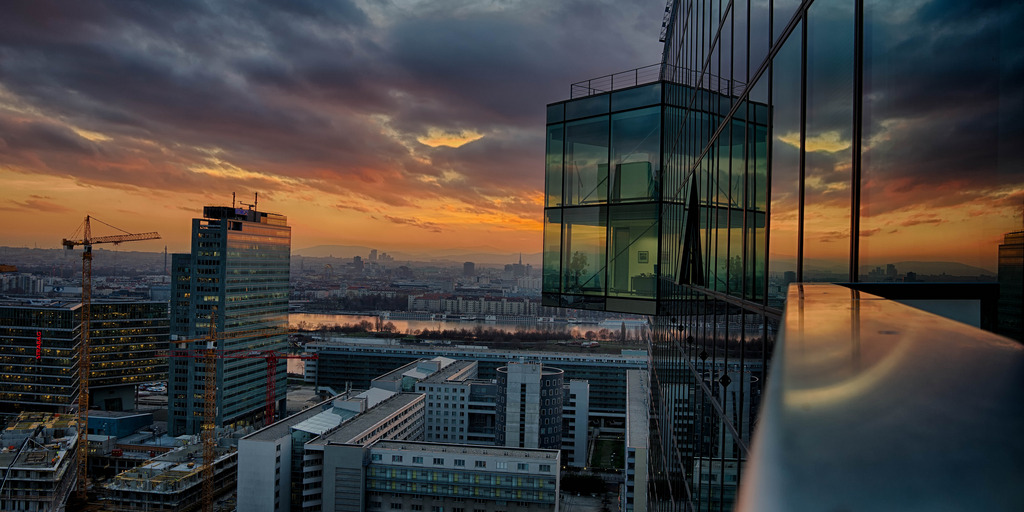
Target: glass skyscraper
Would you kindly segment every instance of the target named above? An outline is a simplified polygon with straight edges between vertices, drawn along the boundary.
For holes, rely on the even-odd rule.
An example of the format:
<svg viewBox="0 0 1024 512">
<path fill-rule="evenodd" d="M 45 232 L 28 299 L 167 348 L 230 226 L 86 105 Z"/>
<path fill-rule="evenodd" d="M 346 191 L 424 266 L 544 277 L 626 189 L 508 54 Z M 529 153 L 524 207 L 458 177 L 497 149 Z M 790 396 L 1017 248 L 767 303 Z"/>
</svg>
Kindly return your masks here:
<svg viewBox="0 0 1024 512">
<path fill-rule="evenodd" d="M 210 318 L 216 318 L 217 349 L 228 351 L 255 349 L 280 351 L 287 347 L 287 319 L 291 232 L 285 216 L 248 209 L 223 207 L 204 207 L 204 218 L 192 219 L 192 254 L 174 254 L 172 260 L 171 333 L 180 339 L 197 340 L 175 346 L 195 350 L 207 348 L 204 338 L 210 330 Z M 262 423 L 267 395 L 267 362 L 262 358 L 219 358 L 217 365 L 217 425 L 244 421 Z M 169 362 L 169 430 L 175 435 L 199 433 L 202 424 L 205 366 L 201 360 L 187 357 L 172 357 Z M 284 411 L 286 388 L 286 360 L 279 360 L 274 371 L 277 411 Z M 258 331 L 276 331 L 283 334 L 267 335 Z"/>
<path fill-rule="evenodd" d="M 789 283 L 815 281 L 850 283 L 870 281 L 994 280 L 998 242 L 1019 224 L 1024 176 L 1018 120 L 1022 113 L 1021 4 L 1008 2 L 883 2 L 875 0 L 676 0 L 669 5 L 660 73 L 643 82 L 639 70 L 573 85 L 572 99 L 548 105 L 543 293 L 545 305 L 652 314 L 656 328 L 652 344 L 650 510 L 731 510 L 741 479 Z"/>
</svg>

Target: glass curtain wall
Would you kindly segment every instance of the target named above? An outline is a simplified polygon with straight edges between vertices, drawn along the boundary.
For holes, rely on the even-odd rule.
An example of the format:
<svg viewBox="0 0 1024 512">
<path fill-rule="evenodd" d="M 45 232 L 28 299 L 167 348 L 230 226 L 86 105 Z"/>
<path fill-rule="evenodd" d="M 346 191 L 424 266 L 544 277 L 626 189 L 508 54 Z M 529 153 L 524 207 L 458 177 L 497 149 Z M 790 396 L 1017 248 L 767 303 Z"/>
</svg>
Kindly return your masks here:
<svg viewBox="0 0 1024 512">
<path fill-rule="evenodd" d="M 664 165 L 660 233 L 662 276 L 652 347 L 652 448 L 650 498 L 651 510 L 731 510 L 738 489 L 788 285 L 793 282 L 915 281 L 955 276 L 969 280 L 995 279 L 997 247 L 1004 234 L 1019 229 L 1024 193 L 1024 158 L 1014 149 L 1024 142 L 1019 126 L 1023 97 L 1020 24 L 1024 19 L 1024 7 L 1017 3 L 924 1 L 905 4 L 868 0 L 732 0 L 680 0 L 673 3 L 666 34 L 662 74 L 666 81 L 663 138 Z"/>
</svg>

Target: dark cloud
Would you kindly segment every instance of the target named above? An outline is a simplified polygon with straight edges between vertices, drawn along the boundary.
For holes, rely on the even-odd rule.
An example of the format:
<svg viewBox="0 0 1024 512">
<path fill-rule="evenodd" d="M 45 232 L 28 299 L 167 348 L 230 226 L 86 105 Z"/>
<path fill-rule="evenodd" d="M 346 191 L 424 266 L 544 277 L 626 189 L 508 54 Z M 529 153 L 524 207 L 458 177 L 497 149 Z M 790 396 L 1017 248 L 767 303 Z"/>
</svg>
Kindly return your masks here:
<svg viewBox="0 0 1024 512">
<path fill-rule="evenodd" d="M 437 223 L 411 218 L 406 218 L 384 215 L 384 218 L 390 222 L 397 224 L 407 225 L 439 233 L 444 231 Z"/>
<path fill-rule="evenodd" d="M 196 1 L 168 3 L 128 2 L 12 2 L 0 20 L 0 163 L 18 170 L 74 177 L 82 183 L 174 191 L 244 187 L 268 192 L 301 186 L 388 206 L 410 206 L 423 199 L 454 198 L 473 209 L 536 216 L 535 205 L 523 199 L 541 189 L 544 104 L 566 97 L 570 82 L 658 61 L 660 8 L 638 2 L 499 2 L 492 5 L 457 1 L 412 4 L 337 1 L 267 2 Z M 431 128 L 479 131 L 485 138 L 458 148 L 426 148 L 414 141 Z M 88 140 L 71 128 L 103 134 L 110 140 Z"/>
</svg>

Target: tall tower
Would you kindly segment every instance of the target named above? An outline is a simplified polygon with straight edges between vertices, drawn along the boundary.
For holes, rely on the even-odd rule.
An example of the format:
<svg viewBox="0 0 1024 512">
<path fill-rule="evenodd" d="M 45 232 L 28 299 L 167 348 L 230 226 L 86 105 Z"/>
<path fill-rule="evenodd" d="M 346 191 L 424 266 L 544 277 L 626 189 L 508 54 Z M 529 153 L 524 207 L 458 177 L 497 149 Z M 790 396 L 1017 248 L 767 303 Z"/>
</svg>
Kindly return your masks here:
<svg viewBox="0 0 1024 512">
<path fill-rule="evenodd" d="M 290 229 L 285 216 L 250 209 L 208 206 L 204 208 L 203 218 L 192 219 L 192 253 L 172 255 L 171 333 L 181 339 L 200 338 L 209 332 L 211 318 L 216 318 L 216 331 L 228 339 L 218 341 L 217 350 L 284 350 L 287 346 L 286 335 L 264 336 L 259 335 L 231 336 L 232 332 L 275 329 L 283 331 L 287 328 L 288 293 L 290 260 Z M 217 365 L 217 425 L 243 421 L 264 422 L 267 383 L 266 360 L 258 359 L 219 359 Z M 205 369 L 202 361 L 189 358 L 171 358 L 169 368 L 169 431 L 175 435 L 199 433 L 202 424 Z M 275 371 L 277 411 L 285 411 L 286 379 L 286 360 L 280 360 Z M 205 342 L 194 342 L 177 348 L 205 349 Z"/>
<path fill-rule="evenodd" d="M 533 362 L 509 362 L 507 366 L 497 368 L 496 433 L 495 445 L 501 446 L 527 448 L 560 449 L 562 442 L 563 386 L 563 370 Z"/>
</svg>

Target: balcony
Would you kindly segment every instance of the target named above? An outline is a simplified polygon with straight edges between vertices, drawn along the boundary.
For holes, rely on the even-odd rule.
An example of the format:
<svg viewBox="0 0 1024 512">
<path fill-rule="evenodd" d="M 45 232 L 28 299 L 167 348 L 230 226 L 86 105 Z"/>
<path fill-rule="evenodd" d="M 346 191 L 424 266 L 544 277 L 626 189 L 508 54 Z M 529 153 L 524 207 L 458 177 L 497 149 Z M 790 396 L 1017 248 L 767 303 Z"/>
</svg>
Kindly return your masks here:
<svg viewBox="0 0 1024 512">
<path fill-rule="evenodd" d="M 1014 341 L 892 301 L 843 286 L 824 284 L 794 284 L 790 288 L 750 456 L 744 467 L 737 511 L 866 510 L 1020 510 L 1024 503 L 1024 406 L 1024 347 Z"/>
</svg>

